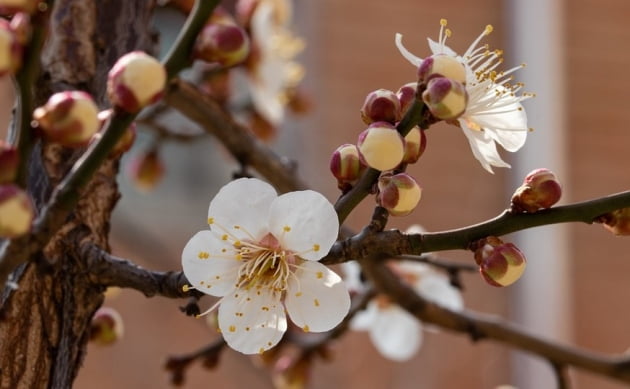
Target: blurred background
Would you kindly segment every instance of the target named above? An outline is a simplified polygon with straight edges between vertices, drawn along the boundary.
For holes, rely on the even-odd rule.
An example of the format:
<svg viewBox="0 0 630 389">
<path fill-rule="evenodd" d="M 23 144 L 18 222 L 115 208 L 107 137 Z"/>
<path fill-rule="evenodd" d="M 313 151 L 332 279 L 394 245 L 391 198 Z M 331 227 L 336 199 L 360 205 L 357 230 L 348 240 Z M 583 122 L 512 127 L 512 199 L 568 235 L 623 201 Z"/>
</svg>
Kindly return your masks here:
<svg viewBox="0 0 630 389">
<path fill-rule="evenodd" d="M 303 85 L 314 105 L 308 116 L 288 119 L 271 146 L 299 162 L 299 174 L 311 187 L 325 194 L 333 203 L 339 194 L 328 170 L 329 155 L 341 143 L 353 143 L 364 126 L 358 113 L 366 94 L 379 87 L 394 90 L 415 79 L 416 71 L 394 47 L 394 33 L 403 33 L 405 47 L 422 58 L 430 53 L 425 38 L 437 39 L 440 18 L 447 18 L 453 33 L 447 44 L 461 54 L 488 23 L 496 27 L 486 42 L 505 51 L 506 69 L 524 62 L 529 66 L 515 74 L 537 97 L 524 103 L 533 128 L 525 147 L 515 155 L 502 154 L 514 167 L 489 174 L 476 162 L 460 129 L 442 124 L 430 128 L 426 153 L 410 170 L 424 189 L 420 205 L 410 216 L 391 219 L 390 227 L 403 229 L 418 222 L 430 231 L 451 229 L 490 219 L 507 207 L 512 193 L 528 171 L 544 166 L 556 172 L 564 186 L 564 202 L 579 201 L 629 189 L 628 152 L 630 137 L 627 126 L 630 50 L 629 2 L 622 0 L 456 0 L 437 2 L 419 0 L 364 1 L 358 0 L 296 1 L 294 12 L 295 31 L 306 39 L 307 46 L 299 61 L 308 69 Z M 630 240 L 614 237 L 600 226 L 572 225 L 541 228 L 510 237 L 528 257 L 528 270 L 516 285 L 503 289 L 491 288 L 476 274 L 464 276 L 464 298 L 466 308 L 513 319 L 531 333 L 605 353 L 624 353 L 630 345 L 630 283 Z M 237 167 L 227 152 L 210 137 L 187 143 L 169 142 L 160 147 L 167 173 L 157 188 L 149 193 L 137 192 L 125 172 L 134 156 L 152 145 L 152 137 L 141 131 L 135 147 L 123 161 L 120 183 L 123 194 L 113 220 L 111 237 L 113 252 L 155 270 L 179 270 L 181 249 L 194 233 L 204 228 L 209 201 Z M 476 344 L 464 335 L 442 332 L 425 334 L 424 345 L 416 357 L 405 363 L 392 363 L 379 355 L 365 333 L 349 333 L 332 346 L 332 361 L 315 363 L 310 388 L 493 388 L 506 383 L 523 389 L 555 387 L 551 367 L 489 340 Z M 185 302 L 156 297 L 150 299 L 127 289 L 105 302 L 122 313 L 125 325 L 125 339 L 106 349 L 89 344 L 85 364 L 76 383 L 76 388 L 169 388 L 169 375 L 162 369 L 166 357 L 196 350 L 218 336 L 204 321 L 184 316 L 177 308 Z M 272 387 L 268 374 L 254 359 L 225 349 L 217 369 L 209 371 L 198 365 L 189 369 L 185 387 L 260 388 Z M 624 385 L 573 370 L 571 374 L 575 387 L 613 389 Z M 159 14 L 156 26 L 162 30 L 165 46 L 184 18 L 178 14 Z M 374 204 L 370 198 L 350 217 L 348 224 L 357 230 L 367 222 Z M 443 256 L 466 262 L 473 261 L 471 252 L 448 252 Z M 194 131 L 195 125 L 177 116 L 169 118 L 174 125 Z M 4 101 L 11 101 L 10 86 L 4 83 Z M 12 104 L 5 103 L 5 118 Z"/>
</svg>

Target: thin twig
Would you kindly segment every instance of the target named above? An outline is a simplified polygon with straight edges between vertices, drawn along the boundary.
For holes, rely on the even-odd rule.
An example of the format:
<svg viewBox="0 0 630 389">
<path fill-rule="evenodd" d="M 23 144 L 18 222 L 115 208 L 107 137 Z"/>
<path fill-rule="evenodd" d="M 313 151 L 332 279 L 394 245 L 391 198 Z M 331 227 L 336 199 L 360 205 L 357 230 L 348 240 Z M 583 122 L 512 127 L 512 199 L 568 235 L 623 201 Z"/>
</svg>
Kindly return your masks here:
<svg viewBox="0 0 630 389">
<path fill-rule="evenodd" d="M 165 363 L 165 369 L 171 373 L 171 382 L 173 385 L 180 386 L 184 384 L 185 380 L 185 372 L 195 360 L 201 360 L 205 368 L 210 369 L 214 368 L 217 366 L 221 352 L 226 344 L 222 337 L 218 339 L 200 349 L 187 354 L 176 356 L 170 356 Z"/>
</svg>

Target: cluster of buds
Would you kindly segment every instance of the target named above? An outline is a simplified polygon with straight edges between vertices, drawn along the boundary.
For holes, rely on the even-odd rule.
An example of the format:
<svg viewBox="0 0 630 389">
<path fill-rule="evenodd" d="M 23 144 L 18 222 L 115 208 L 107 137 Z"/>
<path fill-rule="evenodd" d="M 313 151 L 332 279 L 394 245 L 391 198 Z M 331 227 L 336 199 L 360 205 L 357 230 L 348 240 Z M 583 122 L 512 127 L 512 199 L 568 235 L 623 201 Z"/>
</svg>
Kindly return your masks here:
<svg viewBox="0 0 630 389">
<path fill-rule="evenodd" d="M 0 77 L 9 74 L 14 74 L 21 67 L 23 58 L 24 48 L 29 38 L 30 32 L 30 17 L 24 13 L 19 13 L 14 16 L 10 22 L 5 19 L 0 18 Z M 3 8 L 0 4 L 0 10 Z"/>
<path fill-rule="evenodd" d="M 122 338 L 124 331 L 123 321 L 121 316 L 117 311 L 112 308 L 106 307 L 102 307 L 97 310 L 92 319 L 90 330 L 90 341 L 98 345 L 105 346 L 110 345 Z"/>
<path fill-rule="evenodd" d="M 615 235 L 620 236 L 625 236 L 630 235 L 630 208 L 623 208 L 611 212 L 601 216 L 597 220 L 597 222 L 601 222 L 604 227 Z"/>
<path fill-rule="evenodd" d="M 474 243 L 474 258 L 479 267 L 480 273 L 486 282 L 490 285 L 498 287 L 502 287 L 510 285 L 517 281 L 523 275 L 526 265 L 526 259 L 523 253 L 512 243 L 504 243 L 501 239 L 491 236 Z"/>
<path fill-rule="evenodd" d="M 522 185 L 514 193 L 511 200 L 511 210 L 518 213 L 523 212 L 532 213 L 542 209 L 547 209 L 554 205 L 560 199 L 562 192 L 561 186 L 557 178 L 553 172 L 547 169 L 541 168 L 531 172 L 526 176 Z"/>
</svg>

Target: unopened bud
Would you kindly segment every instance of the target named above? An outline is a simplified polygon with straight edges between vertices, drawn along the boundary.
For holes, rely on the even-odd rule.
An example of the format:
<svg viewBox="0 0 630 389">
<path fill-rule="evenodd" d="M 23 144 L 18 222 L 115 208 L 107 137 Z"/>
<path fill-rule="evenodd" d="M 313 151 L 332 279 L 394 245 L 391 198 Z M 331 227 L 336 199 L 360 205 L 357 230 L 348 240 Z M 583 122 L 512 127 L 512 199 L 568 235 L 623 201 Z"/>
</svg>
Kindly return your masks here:
<svg viewBox="0 0 630 389">
<path fill-rule="evenodd" d="M 249 56 L 250 46 L 249 39 L 245 31 L 239 26 L 232 24 L 207 24 L 199 34 L 194 47 L 194 53 L 196 57 L 207 62 L 212 63 L 216 62 L 224 66 L 232 66 L 242 62 Z"/>
<path fill-rule="evenodd" d="M 163 65 L 154 58 L 141 51 L 135 51 L 126 54 L 119 58 L 108 74 L 107 89 L 108 96 L 112 104 L 128 112 L 133 113 L 137 112 L 144 107 L 157 101 L 162 96 L 166 81 L 166 72 Z"/>
<path fill-rule="evenodd" d="M 272 373 L 272 381 L 275 388 L 280 389 L 305 389 L 308 383 L 310 368 L 310 358 L 301 358 L 297 359 L 283 354 L 275 363 Z"/>
<path fill-rule="evenodd" d="M 21 40 L 21 36 L 12 28 L 7 20 L 0 18 L 0 76 L 8 74 L 13 74 L 21 67 L 24 48 Z"/>
<path fill-rule="evenodd" d="M 333 175 L 337 178 L 340 183 L 349 183 L 357 180 L 365 169 L 365 165 L 360 162 L 359 152 L 357 146 L 350 144 L 343 144 L 336 149 L 332 155 L 330 162 L 330 169 Z"/>
<path fill-rule="evenodd" d="M 0 237 L 5 238 L 13 238 L 23 235 L 29 231 L 35 214 L 34 206 L 28 194 L 22 189 L 16 185 L 10 184 L 0 185 Z"/>
<path fill-rule="evenodd" d="M 0 184 L 5 184 L 13 182 L 16 178 L 19 161 L 19 157 L 18 152 L 16 148 L 5 142 L 0 140 Z"/>
<path fill-rule="evenodd" d="M 30 14 L 34 13 L 37 7 L 41 0 L 0 0 L 0 15 L 12 15 L 19 12 L 24 12 Z"/>
<path fill-rule="evenodd" d="M 120 156 L 130 149 L 135 141 L 136 135 L 136 125 L 133 121 L 125 130 L 123 134 L 114 147 L 110 152 L 110 156 L 114 157 L 118 157 Z M 90 140 L 90 144 L 99 141 L 102 136 L 113 113 L 114 112 L 110 109 L 98 112 L 99 126 L 99 131 L 95 134 L 94 134 Z"/>
<path fill-rule="evenodd" d="M 477 247 L 474 254 L 475 261 L 479 266 L 480 273 L 486 282 L 493 286 L 501 287 L 510 285 L 518 280 L 524 272 L 526 265 L 526 259 L 523 253 L 512 243 L 505 243 L 497 237 L 490 236 L 477 242 Z"/>
<path fill-rule="evenodd" d="M 21 12 L 15 14 L 12 18 L 10 22 L 10 28 L 14 33 L 18 42 L 22 45 L 26 45 L 30 39 L 32 31 L 31 18 L 29 14 Z"/>
<path fill-rule="evenodd" d="M 413 211 L 417 205 L 421 197 L 422 190 L 415 180 L 409 175 L 404 173 L 393 175 L 383 175 L 379 178 L 378 183 L 379 192 L 378 197 L 378 201 L 381 206 L 388 210 L 392 216 L 403 216 L 407 215 Z"/>
<path fill-rule="evenodd" d="M 513 212 L 535 212 L 541 209 L 546 209 L 551 207 L 560 199 L 562 192 L 561 186 L 557 178 L 553 172 L 547 169 L 537 169 L 531 172 L 526 176 L 522 185 L 516 190 L 511 199 Z"/>
<path fill-rule="evenodd" d="M 420 81 L 426 83 L 436 77 L 443 77 L 448 78 L 463 84 L 466 82 L 466 70 L 462 63 L 452 56 L 443 54 L 438 54 L 428 57 L 423 60 L 418 69 L 418 77 Z"/>
<path fill-rule="evenodd" d="M 98 109 L 91 96 L 84 92 L 80 91 L 64 91 L 52 95 L 44 106 L 39 107 L 33 112 L 33 117 L 38 126 L 49 140 L 63 145 L 67 147 L 77 147 L 84 146 L 99 128 L 98 113 Z"/>
<path fill-rule="evenodd" d="M 357 144 L 362 162 L 370 167 L 381 171 L 393 169 L 401 163 L 404 155 L 404 140 L 400 134 L 392 124 L 385 122 L 374 122 L 365 130 L 359 135 Z"/>
<path fill-rule="evenodd" d="M 102 346 L 107 346 L 112 344 L 121 339 L 124 334 L 124 327 L 122 317 L 117 311 L 112 308 L 106 307 L 102 307 L 97 310 L 92 319 L 90 330 L 90 341 Z"/>
<path fill-rule="evenodd" d="M 366 97 L 365 101 L 360 111 L 362 119 L 366 124 L 382 121 L 392 123 L 392 124 L 400 120 L 401 116 L 401 108 L 399 99 L 392 91 L 384 89 L 379 89 L 369 93 Z"/>
<path fill-rule="evenodd" d="M 136 187 L 141 191 L 146 192 L 150 191 L 155 188 L 162 178 L 164 174 L 164 166 L 159 157 L 157 149 L 153 149 L 148 152 L 141 154 L 131 161 L 130 165 L 130 173 L 132 181 Z"/>
<path fill-rule="evenodd" d="M 605 228 L 614 234 L 618 236 L 625 236 L 630 235 L 630 208 L 623 208 L 611 212 L 599 217 L 597 221 L 602 223 Z"/>
<path fill-rule="evenodd" d="M 399 100 L 401 108 L 401 117 L 405 115 L 410 106 L 412 105 L 416 98 L 416 94 L 417 82 L 412 82 L 404 85 L 400 87 L 396 94 Z"/>
<path fill-rule="evenodd" d="M 443 120 L 454 119 L 463 114 L 466 108 L 468 97 L 464 87 L 460 82 L 444 77 L 432 78 L 428 83 L 427 88 L 422 95 L 423 100 L 435 118 Z"/>
<path fill-rule="evenodd" d="M 404 138 L 405 142 L 405 150 L 403 159 L 403 163 L 411 164 L 416 162 L 420 158 L 424 151 L 426 147 L 427 141 L 425 131 L 420 129 L 417 125 L 410 130 Z"/>
</svg>

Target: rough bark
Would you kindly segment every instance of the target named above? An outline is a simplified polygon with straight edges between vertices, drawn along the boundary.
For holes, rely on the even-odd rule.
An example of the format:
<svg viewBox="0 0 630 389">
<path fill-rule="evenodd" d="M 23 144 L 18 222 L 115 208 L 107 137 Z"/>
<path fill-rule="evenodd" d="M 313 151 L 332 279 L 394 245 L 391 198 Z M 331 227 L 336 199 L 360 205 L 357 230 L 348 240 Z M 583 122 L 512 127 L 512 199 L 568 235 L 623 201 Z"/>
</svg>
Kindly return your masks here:
<svg viewBox="0 0 630 389">
<path fill-rule="evenodd" d="M 119 196 L 115 178 L 118 171 L 118 161 L 111 160 L 106 162 L 82 192 L 80 201 L 66 222 L 45 248 L 13 273 L 12 282 L 3 293 L 0 308 L 0 388 L 70 388 L 84 357 L 91 318 L 103 300 L 103 287 L 92 283 L 88 274 L 89 270 L 80 247 L 87 242 L 108 250 L 109 222 L 113 208 Z M 57 0 L 52 13 L 48 40 L 42 56 L 42 74 L 36 88 L 37 103 L 41 103 L 53 92 L 70 89 L 82 89 L 92 94 L 101 108 L 107 108 L 105 92 L 106 74 L 118 57 L 127 52 L 137 49 L 151 51 L 153 38 L 150 32 L 150 23 L 153 1 L 141 0 Z M 29 173 L 29 187 L 38 205 L 45 201 L 51 189 L 68 171 L 82 150 L 71 150 L 48 144 L 38 144 L 33 153 Z"/>
</svg>

